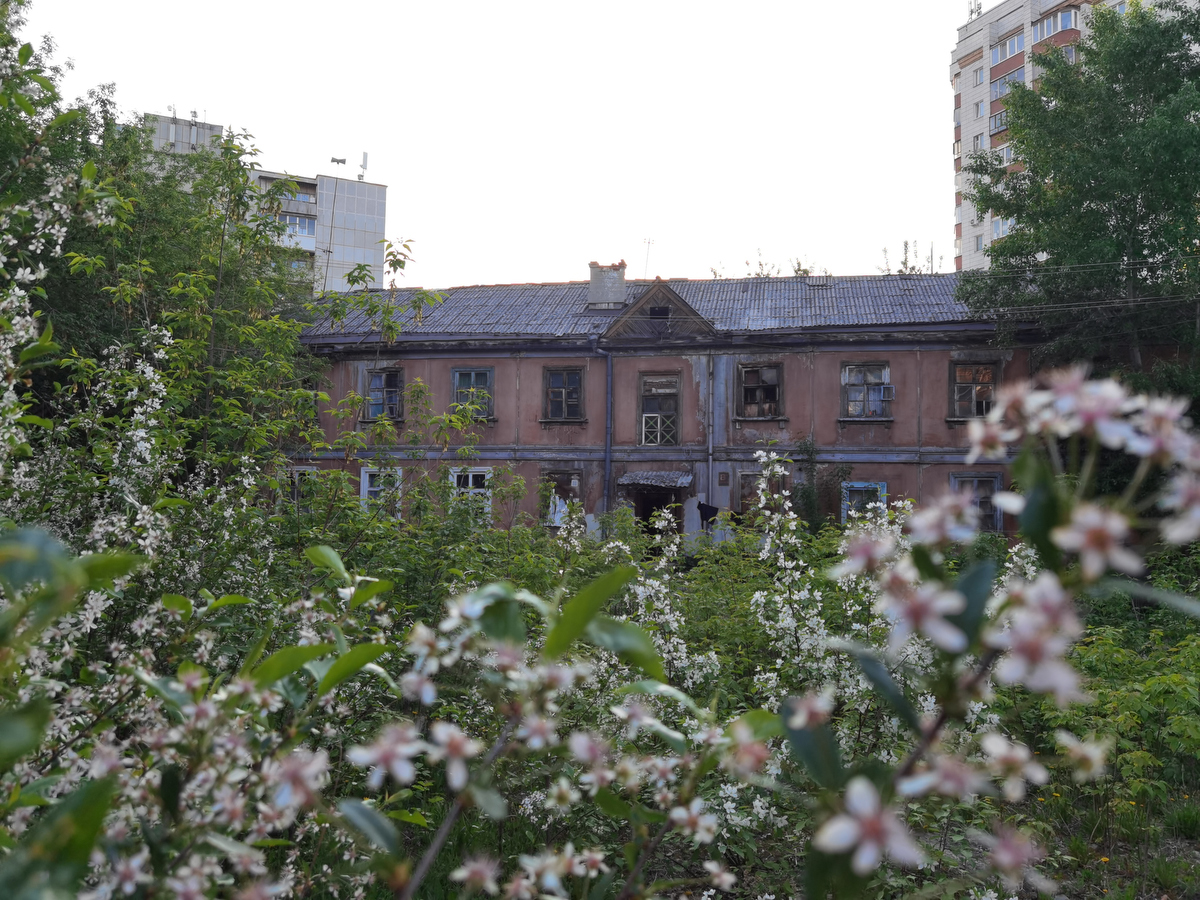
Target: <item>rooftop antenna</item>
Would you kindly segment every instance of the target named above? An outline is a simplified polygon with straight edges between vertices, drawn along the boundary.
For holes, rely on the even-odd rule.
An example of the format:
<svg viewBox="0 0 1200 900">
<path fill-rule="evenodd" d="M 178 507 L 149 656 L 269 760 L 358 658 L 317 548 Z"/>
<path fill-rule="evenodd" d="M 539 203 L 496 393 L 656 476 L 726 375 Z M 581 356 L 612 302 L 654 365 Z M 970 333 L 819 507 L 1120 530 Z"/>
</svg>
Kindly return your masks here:
<svg viewBox="0 0 1200 900">
<path fill-rule="evenodd" d="M 326 257 L 325 269 L 323 279 L 322 293 L 324 294 L 327 288 L 329 270 L 331 259 L 333 235 L 338 187 L 341 179 L 335 177 L 335 186 L 329 220 L 329 237 L 325 251 Z M 331 157 L 331 163 L 342 165 L 346 165 L 346 159 Z"/>
<path fill-rule="evenodd" d="M 331 157 L 330 163 L 345 165 L 346 163 L 346 158 L 335 158 Z"/>
<path fill-rule="evenodd" d="M 362 163 L 360 167 L 361 171 L 357 178 L 360 182 L 364 181 L 367 168 L 368 158 L 368 154 L 364 150 Z"/>
<path fill-rule="evenodd" d="M 982 0 L 968 0 L 968 22 L 981 15 L 982 9 Z"/>
<path fill-rule="evenodd" d="M 650 252 L 650 248 L 654 241 L 647 237 L 644 241 L 647 248 L 646 253 L 643 280 L 648 279 L 648 263 Z"/>
</svg>

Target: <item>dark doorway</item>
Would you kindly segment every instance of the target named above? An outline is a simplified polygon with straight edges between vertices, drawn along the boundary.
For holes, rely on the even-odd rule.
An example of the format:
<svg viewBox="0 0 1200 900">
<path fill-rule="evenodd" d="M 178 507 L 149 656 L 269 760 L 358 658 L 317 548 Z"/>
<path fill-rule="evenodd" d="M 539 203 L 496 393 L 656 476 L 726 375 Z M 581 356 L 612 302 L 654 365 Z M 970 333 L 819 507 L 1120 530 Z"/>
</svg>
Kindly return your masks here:
<svg viewBox="0 0 1200 900">
<path fill-rule="evenodd" d="M 649 524 L 653 516 L 658 510 L 674 506 L 672 512 L 677 521 L 677 528 L 681 527 L 682 521 L 681 497 L 679 489 L 656 488 L 646 487 L 633 492 L 634 511 L 637 518 L 641 521 Z"/>
</svg>

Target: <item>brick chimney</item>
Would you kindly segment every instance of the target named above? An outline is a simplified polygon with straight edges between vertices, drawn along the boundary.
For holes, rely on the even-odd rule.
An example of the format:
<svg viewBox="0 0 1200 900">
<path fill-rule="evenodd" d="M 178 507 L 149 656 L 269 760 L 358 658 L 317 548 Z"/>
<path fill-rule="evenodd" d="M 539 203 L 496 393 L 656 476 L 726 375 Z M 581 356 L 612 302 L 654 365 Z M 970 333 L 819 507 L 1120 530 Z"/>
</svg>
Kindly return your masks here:
<svg viewBox="0 0 1200 900">
<path fill-rule="evenodd" d="M 611 310 L 624 308 L 626 301 L 625 272 L 627 263 L 622 259 L 618 264 L 602 265 L 594 261 L 589 263 L 590 269 L 590 279 L 588 293 L 587 308 L 597 310 Z"/>
</svg>

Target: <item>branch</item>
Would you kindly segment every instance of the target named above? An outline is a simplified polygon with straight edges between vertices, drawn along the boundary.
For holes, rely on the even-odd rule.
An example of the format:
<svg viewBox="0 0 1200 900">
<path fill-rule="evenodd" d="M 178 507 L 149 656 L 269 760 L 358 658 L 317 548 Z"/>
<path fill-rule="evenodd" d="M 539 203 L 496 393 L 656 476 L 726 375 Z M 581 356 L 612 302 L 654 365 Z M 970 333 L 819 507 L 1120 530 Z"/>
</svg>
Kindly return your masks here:
<svg viewBox="0 0 1200 900">
<path fill-rule="evenodd" d="M 617 900 L 630 900 L 633 896 L 636 882 L 645 864 L 657 849 L 671 828 L 671 822 L 668 820 L 641 853 L 628 878 Z"/>
</svg>

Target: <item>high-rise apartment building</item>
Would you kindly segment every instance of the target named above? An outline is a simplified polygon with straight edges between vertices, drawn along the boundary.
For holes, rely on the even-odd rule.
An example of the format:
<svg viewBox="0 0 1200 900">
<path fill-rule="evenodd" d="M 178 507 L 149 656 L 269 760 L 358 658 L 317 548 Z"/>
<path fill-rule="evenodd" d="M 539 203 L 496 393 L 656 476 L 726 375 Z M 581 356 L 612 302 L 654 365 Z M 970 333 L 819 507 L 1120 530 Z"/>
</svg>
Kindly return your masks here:
<svg viewBox="0 0 1200 900">
<path fill-rule="evenodd" d="M 988 210 L 977 210 L 963 198 L 965 174 L 961 170 L 970 153 L 983 150 L 999 151 L 1007 161 L 1013 160 L 1007 139 L 1007 113 L 1004 100 L 1014 82 L 1032 84 L 1036 77 L 1033 64 L 1026 59 L 1051 44 L 1071 48 L 1088 30 L 1091 8 L 1102 3 L 1124 12 L 1125 0 L 1073 0 L 1005 0 L 983 11 L 978 0 L 974 0 L 970 19 L 958 29 L 958 41 L 951 58 L 950 77 L 954 93 L 955 261 L 956 270 L 986 268 L 989 260 L 984 251 L 991 242 L 1006 235 L 1013 222 L 993 217 Z"/>
<path fill-rule="evenodd" d="M 362 263 L 367 266 L 373 279 L 368 286 L 381 288 L 383 276 L 387 186 L 362 180 L 323 175 L 303 176 L 257 170 L 254 174 L 258 188 L 265 191 L 274 181 L 287 178 L 296 183 L 296 189 L 283 202 L 279 217 L 286 227 L 285 242 L 311 254 L 315 290 L 345 291 L 351 288 L 345 276 Z M 154 151 L 185 154 L 194 152 L 224 135 L 222 126 L 200 121 L 193 112 L 190 117 L 179 117 L 173 111 L 171 115 L 149 114 L 144 118 L 152 130 L 151 136 Z"/>
</svg>

